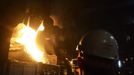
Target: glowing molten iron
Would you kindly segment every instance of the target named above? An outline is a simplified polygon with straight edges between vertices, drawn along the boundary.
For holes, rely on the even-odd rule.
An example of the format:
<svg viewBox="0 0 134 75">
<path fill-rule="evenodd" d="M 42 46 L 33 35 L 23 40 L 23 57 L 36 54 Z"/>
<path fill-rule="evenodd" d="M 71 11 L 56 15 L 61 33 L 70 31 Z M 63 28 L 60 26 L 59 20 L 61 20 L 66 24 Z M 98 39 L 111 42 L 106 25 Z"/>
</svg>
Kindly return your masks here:
<svg viewBox="0 0 134 75">
<path fill-rule="evenodd" d="M 18 24 L 17 28 L 18 27 L 20 29 L 17 34 L 17 38 L 14 39 L 16 42 L 22 44 L 25 48 L 25 50 L 35 61 L 40 62 L 44 62 L 45 63 L 44 53 L 43 50 L 40 50 L 37 45 L 36 42 L 36 38 L 39 31 L 43 31 L 44 30 L 43 21 L 42 22 L 39 27 L 36 31 L 34 29 L 30 28 L 29 23 L 29 21 L 27 25 L 26 25 L 23 23 Z"/>
</svg>

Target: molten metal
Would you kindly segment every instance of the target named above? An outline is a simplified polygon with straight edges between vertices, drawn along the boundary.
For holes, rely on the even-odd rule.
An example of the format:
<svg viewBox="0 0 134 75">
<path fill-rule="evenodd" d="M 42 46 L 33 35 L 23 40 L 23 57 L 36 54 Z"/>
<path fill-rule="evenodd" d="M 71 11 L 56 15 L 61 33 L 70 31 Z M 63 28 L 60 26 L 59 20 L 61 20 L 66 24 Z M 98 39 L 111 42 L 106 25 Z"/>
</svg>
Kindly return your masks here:
<svg viewBox="0 0 134 75">
<path fill-rule="evenodd" d="M 17 27 L 15 27 L 19 29 L 19 31 L 17 33 L 15 38 L 13 40 L 11 37 L 11 41 L 14 41 L 24 46 L 25 50 L 25 52 L 27 52 L 35 61 L 39 62 L 46 63 L 46 61 L 44 55 L 44 51 L 38 48 L 37 44 L 36 43 L 36 38 L 39 31 L 43 31 L 44 30 L 43 21 L 42 22 L 39 27 L 36 31 L 29 26 L 29 19 L 27 25 L 23 24 L 25 23 L 19 23 Z"/>
</svg>

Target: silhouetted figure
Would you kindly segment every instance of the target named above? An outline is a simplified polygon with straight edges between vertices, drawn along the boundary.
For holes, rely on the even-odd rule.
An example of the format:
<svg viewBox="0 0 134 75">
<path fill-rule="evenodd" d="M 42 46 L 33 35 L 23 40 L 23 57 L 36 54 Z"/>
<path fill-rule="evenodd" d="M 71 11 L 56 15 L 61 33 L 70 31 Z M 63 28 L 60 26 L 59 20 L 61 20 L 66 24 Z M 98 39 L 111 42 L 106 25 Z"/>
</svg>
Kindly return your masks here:
<svg viewBox="0 0 134 75">
<path fill-rule="evenodd" d="M 119 57 L 118 54 L 118 46 L 117 42 L 113 36 L 113 35 L 108 32 L 107 32 L 103 30 L 95 30 L 97 31 L 93 31 L 89 32 L 82 37 L 80 41 L 78 47 L 77 45 L 78 57 L 78 62 L 80 69 L 81 75 L 115 75 L 116 73 L 116 71 L 115 64 Z"/>
</svg>

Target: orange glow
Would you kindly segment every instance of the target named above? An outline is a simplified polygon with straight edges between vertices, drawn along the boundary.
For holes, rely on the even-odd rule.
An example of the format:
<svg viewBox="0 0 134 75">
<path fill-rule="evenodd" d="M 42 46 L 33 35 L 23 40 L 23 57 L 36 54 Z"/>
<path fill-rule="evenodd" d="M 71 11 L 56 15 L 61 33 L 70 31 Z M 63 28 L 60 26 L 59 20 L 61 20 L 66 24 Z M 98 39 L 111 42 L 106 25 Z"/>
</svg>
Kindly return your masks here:
<svg viewBox="0 0 134 75">
<path fill-rule="evenodd" d="M 10 39 L 16 41 L 18 43 L 23 45 L 25 49 L 24 48 L 25 52 L 27 52 L 35 61 L 39 62 L 46 63 L 45 56 L 44 55 L 44 51 L 38 48 L 37 44 L 36 43 L 36 39 L 38 32 L 39 31 L 43 31 L 44 30 L 43 21 L 41 23 L 38 29 L 36 30 L 32 29 L 29 25 L 29 19 L 27 25 L 23 24 L 25 23 L 19 23 L 17 27 L 16 28 L 18 27 L 19 31 L 18 31 L 16 36 L 18 36 L 14 39 Z"/>
<path fill-rule="evenodd" d="M 43 21 L 42 21 L 37 31 L 43 31 L 44 30 Z"/>
</svg>

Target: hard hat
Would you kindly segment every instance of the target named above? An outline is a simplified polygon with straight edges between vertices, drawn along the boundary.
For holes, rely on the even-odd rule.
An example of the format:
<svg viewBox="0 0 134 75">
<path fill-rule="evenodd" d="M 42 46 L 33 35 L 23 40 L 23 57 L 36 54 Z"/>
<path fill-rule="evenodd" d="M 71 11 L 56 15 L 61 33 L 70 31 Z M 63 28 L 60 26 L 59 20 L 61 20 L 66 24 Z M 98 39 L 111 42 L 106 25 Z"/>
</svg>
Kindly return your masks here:
<svg viewBox="0 0 134 75">
<path fill-rule="evenodd" d="M 112 34 L 104 30 L 95 30 L 90 32 L 89 32 L 84 35 L 81 39 L 78 46 L 77 47 L 77 48 L 80 52 L 81 54 L 89 56 L 90 55 L 91 55 L 104 58 L 109 59 L 118 59 L 119 55 L 118 54 L 118 45 L 116 40 Z"/>
</svg>

